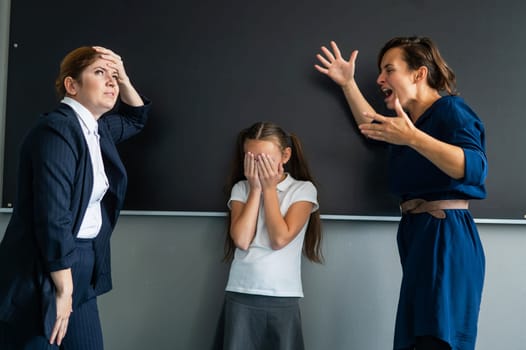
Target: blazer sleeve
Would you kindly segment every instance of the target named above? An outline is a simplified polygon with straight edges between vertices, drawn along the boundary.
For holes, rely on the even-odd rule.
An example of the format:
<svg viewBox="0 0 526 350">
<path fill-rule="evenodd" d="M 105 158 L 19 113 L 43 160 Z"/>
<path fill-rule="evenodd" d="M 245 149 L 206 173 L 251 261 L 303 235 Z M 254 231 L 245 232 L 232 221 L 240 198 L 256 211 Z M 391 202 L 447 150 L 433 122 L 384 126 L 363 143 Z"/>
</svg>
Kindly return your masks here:
<svg viewBox="0 0 526 350">
<path fill-rule="evenodd" d="M 103 115 L 99 120 L 99 124 L 102 123 L 107 127 L 109 131 L 114 143 L 119 143 L 139 133 L 144 127 L 148 118 L 148 114 L 151 107 L 151 102 L 146 98 L 141 96 L 143 100 L 144 104 L 143 106 L 135 107 L 128 105 L 121 101 L 118 102 L 114 109 Z"/>
<path fill-rule="evenodd" d="M 54 271 L 71 267 L 75 259 L 75 245 L 73 231 L 74 219 L 73 187 L 77 178 L 84 175 L 79 173 L 79 149 L 81 149 L 82 134 L 76 135 L 66 123 L 42 124 L 34 130 L 28 144 L 32 167 L 32 186 L 34 197 L 33 203 L 34 229 L 38 246 L 48 271 Z"/>
</svg>

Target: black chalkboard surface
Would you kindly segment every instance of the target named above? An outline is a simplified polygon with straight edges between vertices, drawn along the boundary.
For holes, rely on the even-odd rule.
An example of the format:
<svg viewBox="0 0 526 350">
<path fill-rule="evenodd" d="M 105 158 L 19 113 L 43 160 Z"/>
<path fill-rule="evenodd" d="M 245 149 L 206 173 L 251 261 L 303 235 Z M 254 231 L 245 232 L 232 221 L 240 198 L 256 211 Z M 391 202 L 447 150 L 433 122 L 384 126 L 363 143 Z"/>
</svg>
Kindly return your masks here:
<svg viewBox="0 0 526 350">
<path fill-rule="evenodd" d="M 397 201 L 388 192 L 386 185 L 386 147 L 368 142 L 358 133 L 339 87 L 313 69 L 320 46 L 335 39 L 347 57 L 352 49 L 360 49 L 356 77 L 365 95 L 380 112 L 386 113 L 376 84 L 376 55 L 383 43 L 393 36 L 418 34 L 433 37 L 456 74 L 461 95 L 485 122 L 487 133 L 487 151 L 490 167 L 487 181 L 488 199 L 472 203 L 474 217 L 494 219 L 523 219 L 526 212 L 526 165 L 524 133 L 526 122 L 523 110 L 526 51 L 525 30 L 521 23 L 526 10 L 526 2 L 505 0 L 497 2 L 488 0 L 404 1 L 381 0 L 374 2 L 351 0 L 258 1 L 126 0 L 112 1 L 94 0 L 90 2 L 18 0 L 11 2 L 4 178 L 2 207 L 10 207 L 14 201 L 18 150 L 22 137 L 41 112 L 53 109 L 57 102 L 53 87 L 60 60 L 71 49 L 84 45 L 101 45 L 111 48 L 124 58 L 127 70 L 138 90 L 153 101 L 151 119 L 143 133 L 119 147 L 129 173 L 129 189 L 125 206 L 127 210 L 214 212 L 226 212 L 224 186 L 237 131 L 259 120 L 272 120 L 300 137 L 317 180 L 322 214 L 380 216 L 398 215 Z"/>
</svg>

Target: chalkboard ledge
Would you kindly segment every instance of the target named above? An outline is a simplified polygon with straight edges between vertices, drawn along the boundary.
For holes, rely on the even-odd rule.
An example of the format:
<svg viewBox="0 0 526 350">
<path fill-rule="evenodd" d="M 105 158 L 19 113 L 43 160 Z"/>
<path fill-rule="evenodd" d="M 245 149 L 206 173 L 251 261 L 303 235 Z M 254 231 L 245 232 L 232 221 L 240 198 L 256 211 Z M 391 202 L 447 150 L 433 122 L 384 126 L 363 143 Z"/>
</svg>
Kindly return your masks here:
<svg viewBox="0 0 526 350">
<path fill-rule="evenodd" d="M 225 212 L 206 212 L 184 211 L 145 211 L 123 210 L 120 215 L 131 216 L 168 216 L 191 217 L 226 217 L 227 213 Z M 386 222 L 398 222 L 401 218 L 397 216 L 368 216 L 346 215 L 321 215 L 321 220 L 334 221 L 363 221 Z M 526 220 L 504 219 L 494 219 L 474 218 L 475 222 L 478 224 L 503 224 L 526 225 Z M 8 214 L 12 213 L 12 208 L 0 208 L 0 214 L 4 213 Z"/>
</svg>

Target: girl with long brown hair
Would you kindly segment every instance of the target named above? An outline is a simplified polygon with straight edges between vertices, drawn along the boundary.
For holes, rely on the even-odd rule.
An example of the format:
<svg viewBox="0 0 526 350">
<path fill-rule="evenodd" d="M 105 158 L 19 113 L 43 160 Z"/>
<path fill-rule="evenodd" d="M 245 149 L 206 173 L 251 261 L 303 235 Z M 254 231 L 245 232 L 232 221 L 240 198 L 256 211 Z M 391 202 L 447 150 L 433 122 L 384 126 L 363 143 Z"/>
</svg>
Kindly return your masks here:
<svg viewBox="0 0 526 350">
<path fill-rule="evenodd" d="M 232 186 L 229 202 L 228 233 L 225 248 L 225 260 L 233 259 L 226 289 L 225 303 L 216 346 L 222 349 L 281 349 L 304 349 L 298 300 L 303 296 L 301 277 L 301 259 L 302 251 L 309 260 L 320 263 L 322 259 L 320 218 L 318 208 L 317 192 L 299 140 L 296 136 L 269 122 L 259 122 L 239 132 L 230 182 Z"/>
</svg>

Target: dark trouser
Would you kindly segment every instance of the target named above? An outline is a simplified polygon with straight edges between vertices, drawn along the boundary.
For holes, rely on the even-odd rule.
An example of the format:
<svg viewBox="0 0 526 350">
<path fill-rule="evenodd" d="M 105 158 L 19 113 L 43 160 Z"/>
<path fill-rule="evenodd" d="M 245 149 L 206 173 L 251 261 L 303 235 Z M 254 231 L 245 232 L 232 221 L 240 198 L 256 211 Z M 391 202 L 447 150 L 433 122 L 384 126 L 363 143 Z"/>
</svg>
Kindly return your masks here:
<svg viewBox="0 0 526 350">
<path fill-rule="evenodd" d="M 92 277 L 94 262 L 94 253 L 91 240 L 77 240 L 76 246 L 79 259 L 72 268 L 72 272 L 74 287 L 73 301 L 74 301 L 73 311 L 70 316 L 67 332 L 60 347 L 56 345 L 51 345 L 41 330 L 37 331 L 30 324 L 36 324 L 39 330 L 43 327 L 35 319 L 30 322 L 13 325 L 0 321 L 0 350 L 7 350 L 103 350 L 102 332 L 96 298 L 90 283 Z M 79 300 L 83 301 L 77 306 Z"/>
<path fill-rule="evenodd" d="M 4 322 L 0 322 L 0 349 L 5 350 L 55 350 L 59 349 L 64 350 L 103 350 L 103 344 L 102 333 L 97 306 L 96 299 L 92 298 L 76 308 L 70 317 L 67 333 L 60 346 L 49 344 L 49 340 L 43 335 L 31 336 L 27 336 L 24 331 Z"/>
<path fill-rule="evenodd" d="M 304 350 L 298 297 L 275 297 L 226 292 L 225 302 L 215 342 L 214 349 L 233 350 Z"/>
</svg>

